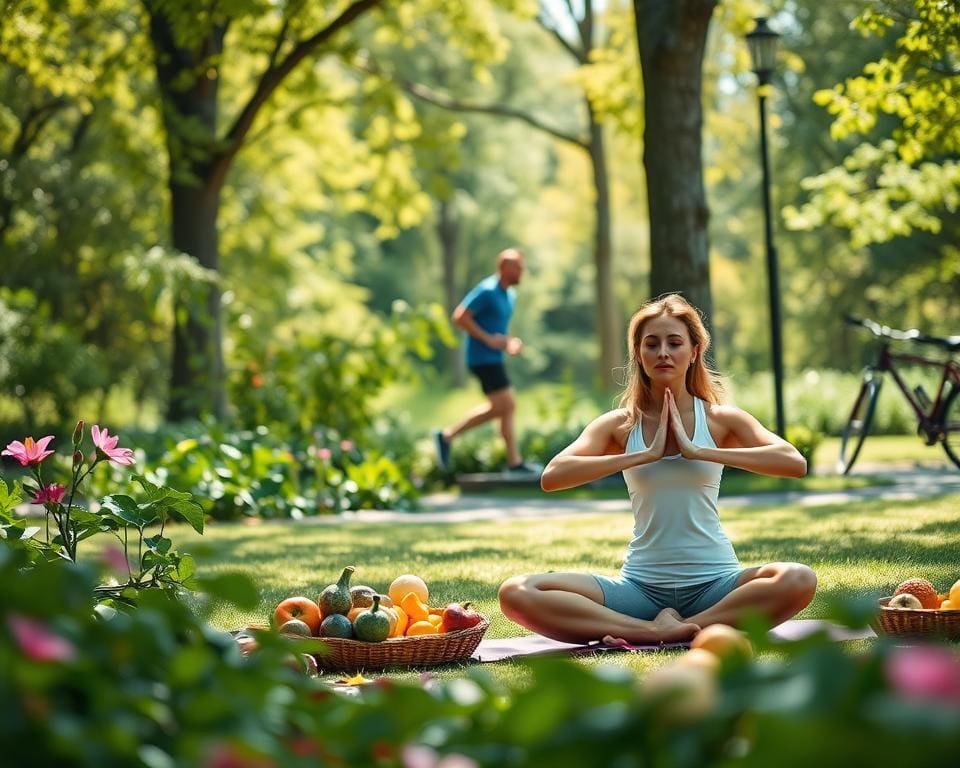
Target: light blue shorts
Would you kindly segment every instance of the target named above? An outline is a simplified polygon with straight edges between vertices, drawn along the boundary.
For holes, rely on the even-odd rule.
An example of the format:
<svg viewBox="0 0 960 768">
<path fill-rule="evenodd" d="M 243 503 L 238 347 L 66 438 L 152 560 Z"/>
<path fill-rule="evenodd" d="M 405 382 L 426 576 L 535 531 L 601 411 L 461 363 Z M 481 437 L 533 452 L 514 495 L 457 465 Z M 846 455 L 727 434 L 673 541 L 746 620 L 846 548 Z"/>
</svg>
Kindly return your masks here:
<svg viewBox="0 0 960 768">
<path fill-rule="evenodd" d="M 692 616 L 716 604 L 734 589 L 742 571 L 735 571 L 729 574 L 710 581 L 689 586 L 673 587 L 646 585 L 623 576 L 613 577 L 594 575 L 603 592 L 605 606 L 619 613 L 643 620 L 652 620 L 665 608 L 674 608 L 684 619 Z"/>
</svg>

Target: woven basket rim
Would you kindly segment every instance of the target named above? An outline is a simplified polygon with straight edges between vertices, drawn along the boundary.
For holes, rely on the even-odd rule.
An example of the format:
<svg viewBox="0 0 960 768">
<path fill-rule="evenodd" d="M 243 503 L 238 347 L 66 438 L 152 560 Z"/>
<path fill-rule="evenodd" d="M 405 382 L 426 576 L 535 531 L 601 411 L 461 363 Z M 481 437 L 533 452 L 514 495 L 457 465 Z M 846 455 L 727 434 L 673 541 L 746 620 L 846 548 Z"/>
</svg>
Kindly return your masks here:
<svg viewBox="0 0 960 768">
<path fill-rule="evenodd" d="M 316 636 L 303 639 L 312 640 L 346 649 L 355 648 L 368 649 L 372 647 L 382 648 L 426 641 L 439 643 L 444 641 L 448 642 L 475 634 L 485 632 L 490 623 L 486 617 L 482 617 L 481 621 L 475 626 L 463 629 L 422 635 L 389 638 L 378 642 L 372 642 L 349 638 L 322 637 Z"/>
<path fill-rule="evenodd" d="M 937 608 L 933 609 L 923 608 L 904 608 L 890 607 L 887 603 L 895 596 L 887 596 L 879 599 L 878 604 L 881 609 L 888 612 L 908 614 L 943 614 L 947 615 L 951 614 L 960 613 L 960 608 L 954 609 L 947 609 Z"/>
</svg>

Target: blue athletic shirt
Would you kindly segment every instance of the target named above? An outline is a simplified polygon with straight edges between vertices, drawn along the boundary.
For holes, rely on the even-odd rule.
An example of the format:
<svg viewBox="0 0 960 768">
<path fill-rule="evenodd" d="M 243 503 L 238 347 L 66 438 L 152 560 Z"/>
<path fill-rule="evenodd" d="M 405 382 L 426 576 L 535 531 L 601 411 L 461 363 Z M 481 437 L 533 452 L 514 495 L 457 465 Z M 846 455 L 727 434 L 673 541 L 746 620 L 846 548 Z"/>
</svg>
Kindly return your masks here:
<svg viewBox="0 0 960 768">
<path fill-rule="evenodd" d="M 652 463 L 633 467 L 623 471 L 634 514 L 634 530 L 621 571 L 623 576 L 650 585 L 683 587 L 711 581 L 739 571 L 741 567 L 732 545 L 721 526 L 717 506 L 723 464 L 687 459 L 679 455 L 664 457 Z M 692 442 L 701 447 L 717 447 L 708 429 L 704 401 L 694 397 L 695 426 Z M 627 443 L 627 453 L 646 449 L 640 423 L 631 430 Z"/>
<path fill-rule="evenodd" d="M 504 289 L 500 284 L 498 275 L 494 274 L 480 281 L 464 298 L 461 304 L 468 309 L 479 326 L 489 334 L 507 334 L 515 303 L 515 292 L 514 288 Z M 503 350 L 491 348 L 468 333 L 466 348 L 466 362 L 468 367 L 503 363 Z"/>
</svg>

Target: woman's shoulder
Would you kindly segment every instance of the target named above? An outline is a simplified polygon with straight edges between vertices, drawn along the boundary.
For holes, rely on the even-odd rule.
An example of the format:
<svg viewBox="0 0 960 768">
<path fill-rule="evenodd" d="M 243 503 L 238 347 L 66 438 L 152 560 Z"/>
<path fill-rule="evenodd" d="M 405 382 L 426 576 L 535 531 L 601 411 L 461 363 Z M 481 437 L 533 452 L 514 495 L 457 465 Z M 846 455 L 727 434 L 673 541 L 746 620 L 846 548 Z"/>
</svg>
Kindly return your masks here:
<svg viewBox="0 0 960 768">
<path fill-rule="evenodd" d="M 750 418 L 749 414 L 742 409 L 734 405 L 726 403 L 714 403 L 704 402 L 706 413 L 709 419 L 724 426 L 729 427 L 738 422 Z"/>
<path fill-rule="evenodd" d="M 615 408 L 604 413 L 594 419 L 593 424 L 614 430 L 625 428 L 629 421 L 630 414 L 628 408 Z"/>
</svg>

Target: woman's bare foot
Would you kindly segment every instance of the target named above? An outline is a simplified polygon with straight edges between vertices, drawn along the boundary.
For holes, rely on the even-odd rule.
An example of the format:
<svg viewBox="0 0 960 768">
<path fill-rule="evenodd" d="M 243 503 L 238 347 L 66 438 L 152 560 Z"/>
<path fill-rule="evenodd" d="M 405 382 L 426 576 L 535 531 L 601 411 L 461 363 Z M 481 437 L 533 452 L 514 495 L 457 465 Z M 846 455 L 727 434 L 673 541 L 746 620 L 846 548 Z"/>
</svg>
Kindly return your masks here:
<svg viewBox="0 0 960 768">
<path fill-rule="evenodd" d="M 638 638 L 637 642 L 643 643 L 656 642 L 679 642 L 691 639 L 701 630 L 698 625 L 684 621 L 678 612 L 672 608 L 664 608 L 652 622 L 656 635 L 655 639 L 650 637 Z M 630 642 L 623 638 L 611 635 L 605 635 L 602 640 L 603 644 L 615 646 L 629 646 Z"/>
</svg>

